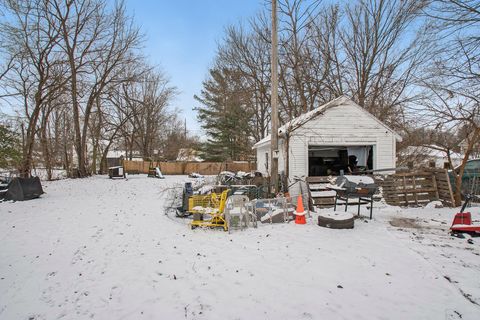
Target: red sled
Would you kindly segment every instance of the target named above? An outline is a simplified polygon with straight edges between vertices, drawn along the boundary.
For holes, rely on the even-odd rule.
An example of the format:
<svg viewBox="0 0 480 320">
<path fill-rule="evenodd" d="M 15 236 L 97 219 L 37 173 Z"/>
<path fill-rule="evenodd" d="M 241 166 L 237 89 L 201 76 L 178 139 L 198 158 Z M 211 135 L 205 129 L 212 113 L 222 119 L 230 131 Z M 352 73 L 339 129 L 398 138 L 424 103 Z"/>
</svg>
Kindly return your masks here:
<svg viewBox="0 0 480 320">
<path fill-rule="evenodd" d="M 480 235 L 480 225 L 472 225 L 471 212 L 463 212 L 470 201 L 474 196 L 472 195 L 465 195 L 465 202 L 461 209 L 461 211 L 455 215 L 452 225 L 450 229 L 452 233 L 468 233 L 478 235 Z"/>
<path fill-rule="evenodd" d="M 471 222 L 471 213 L 469 212 L 460 212 L 455 215 L 451 228 L 450 228 L 452 232 L 476 233 L 480 234 L 480 225 L 472 225 Z"/>
</svg>

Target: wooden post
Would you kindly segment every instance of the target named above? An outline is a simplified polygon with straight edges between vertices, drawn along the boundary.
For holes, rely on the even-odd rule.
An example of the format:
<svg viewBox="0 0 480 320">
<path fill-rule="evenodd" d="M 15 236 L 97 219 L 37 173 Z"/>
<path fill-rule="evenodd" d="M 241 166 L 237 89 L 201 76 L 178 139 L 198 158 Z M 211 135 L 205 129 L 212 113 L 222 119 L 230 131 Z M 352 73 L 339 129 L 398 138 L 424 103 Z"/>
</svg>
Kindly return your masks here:
<svg viewBox="0 0 480 320">
<path fill-rule="evenodd" d="M 415 189 L 416 189 L 416 177 L 415 174 L 412 178 L 413 192 L 415 201 L 415 205 L 419 206 L 418 205 L 418 195 Z"/>
<path fill-rule="evenodd" d="M 454 196 L 450 181 L 449 175 L 447 170 L 443 170 L 444 175 L 446 176 L 446 180 L 448 187 L 449 195 L 452 207 L 456 207 L 454 206 L 456 205 Z"/>
<path fill-rule="evenodd" d="M 432 183 L 435 190 L 435 192 L 436 200 L 440 200 L 440 198 L 438 188 L 436 177 L 436 173 L 434 171 L 432 174 Z"/>
</svg>

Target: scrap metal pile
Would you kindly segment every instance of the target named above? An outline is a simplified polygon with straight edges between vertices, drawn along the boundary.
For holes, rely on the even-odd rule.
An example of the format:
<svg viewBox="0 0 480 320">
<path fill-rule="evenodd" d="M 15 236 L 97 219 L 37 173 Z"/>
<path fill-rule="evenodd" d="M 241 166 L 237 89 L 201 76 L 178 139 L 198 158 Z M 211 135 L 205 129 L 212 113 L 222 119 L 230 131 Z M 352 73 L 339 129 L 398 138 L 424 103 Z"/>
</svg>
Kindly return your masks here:
<svg viewBox="0 0 480 320">
<path fill-rule="evenodd" d="M 289 221 L 293 216 L 293 207 L 285 197 L 263 198 L 268 196 L 267 190 L 260 176 L 253 173 L 249 174 L 241 173 L 234 174 L 229 172 L 223 172 L 216 178 L 216 184 L 202 186 L 195 192 L 191 182 L 185 183 L 181 198 L 181 203 L 176 209 L 176 216 L 193 218 L 189 224 L 192 229 L 199 227 L 215 227 L 222 228 L 226 231 L 239 230 L 257 226 L 257 222 L 266 223 L 277 223 Z"/>
</svg>

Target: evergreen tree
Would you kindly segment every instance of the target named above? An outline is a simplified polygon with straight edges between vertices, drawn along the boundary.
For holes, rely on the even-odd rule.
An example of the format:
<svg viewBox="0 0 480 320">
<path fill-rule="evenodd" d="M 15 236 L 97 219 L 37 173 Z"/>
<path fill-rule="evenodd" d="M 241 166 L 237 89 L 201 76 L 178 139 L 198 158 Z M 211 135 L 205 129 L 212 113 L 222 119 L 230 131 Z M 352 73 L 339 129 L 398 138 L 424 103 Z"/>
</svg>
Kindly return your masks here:
<svg viewBox="0 0 480 320">
<path fill-rule="evenodd" d="M 210 70 L 210 78 L 203 82 L 203 89 L 200 96 L 195 96 L 195 99 L 203 105 L 195 110 L 198 112 L 198 119 L 201 123 L 208 137 L 202 148 L 203 156 L 206 160 L 214 161 L 241 160 L 246 158 L 252 153 L 248 122 L 251 116 L 251 112 L 247 111 L 246 99 L 244 99 L 244 90 L 240 81 L 240 77 L 236 77 L 235 73 L 225 68 L 220 69 L 214 68 Z"/>
<path fill-rule="evenodd" d="M 18 137 L 15 133 L 5 126 L 0 124 L 0 168 L 9 168 L 16 167 L 20 163 L 21 157 L 21 148 L 20 143 Z"/>
</svg>

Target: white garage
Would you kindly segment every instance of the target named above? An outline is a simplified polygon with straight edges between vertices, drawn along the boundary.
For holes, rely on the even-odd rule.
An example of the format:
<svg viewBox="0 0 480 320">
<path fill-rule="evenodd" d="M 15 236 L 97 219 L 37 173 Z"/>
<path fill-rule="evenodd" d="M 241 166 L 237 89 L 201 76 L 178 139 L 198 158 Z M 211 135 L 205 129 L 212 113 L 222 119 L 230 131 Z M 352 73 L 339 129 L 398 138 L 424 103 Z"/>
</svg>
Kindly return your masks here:
<svg viewBox="0 0 480 320">
<path fill-rule="evenodd" d="M 333 175 L 337 175 L 348 170 L 349 159 L 353 156 L 356 160 L 359 171 L 395 168 L 396 161 L 396 142 L 401 141 L 401 137 L 394 131 L 374 116 L 347 97 L 341 96 L 289 122 L 279 129 L 279 172 L 287 175 L 291 182 L 295 176 L 299 177 Z M 271 136 L 268 136 L 253 145 L 257 155 L 257 170 L 268 176 L 271 162 Z"/>
</svg>

